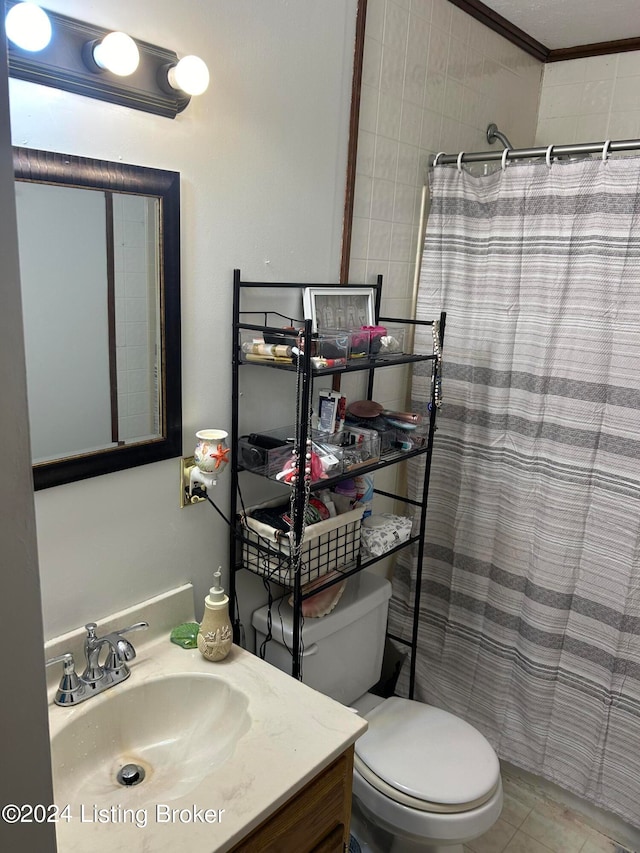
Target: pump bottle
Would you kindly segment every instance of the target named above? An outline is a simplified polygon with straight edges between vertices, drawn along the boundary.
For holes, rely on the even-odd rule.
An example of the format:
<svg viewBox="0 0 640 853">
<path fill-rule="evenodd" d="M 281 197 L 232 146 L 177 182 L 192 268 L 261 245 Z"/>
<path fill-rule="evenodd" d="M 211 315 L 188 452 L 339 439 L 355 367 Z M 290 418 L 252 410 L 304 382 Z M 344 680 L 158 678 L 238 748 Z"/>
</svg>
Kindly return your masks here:
<svg viewBox="0 0 640 853">
<path fill-rule="evenodd" d="M 221 573 L 220 568 L 214 574 L 214 584 L 205 600 L 205 608 L 203 617 L 197 636 L 197 647 L 205 659 L 212 661 L 220 661 L 228 655 L 232 644 L 232 630 L 228 609 L 229 599 L 220 583 Z"/>
</svg>

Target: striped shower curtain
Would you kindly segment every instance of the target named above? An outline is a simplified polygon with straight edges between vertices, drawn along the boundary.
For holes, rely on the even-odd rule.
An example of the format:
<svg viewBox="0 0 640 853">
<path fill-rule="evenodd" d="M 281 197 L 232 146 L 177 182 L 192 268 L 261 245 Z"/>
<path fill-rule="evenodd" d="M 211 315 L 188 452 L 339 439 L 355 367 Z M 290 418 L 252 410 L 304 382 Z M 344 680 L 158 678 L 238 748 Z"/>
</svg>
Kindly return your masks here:
<svg viewBox="0 0 640 853">
<path fill-rule="evenodd" d="M 504 760 L 544 777 L 640 827 L 640 158 L 512 164 L 483 178 L 442 165 L 430 174 L 431 204 L 420 276 L 417 317 L 425 319 L 447 311 L 443 367 L 443 400 L 435 441 L 427 521 L 415 698 L 457 713 L 482 730 Z M 410 637 L 415 569 L 408 558 L 396 567 L 389 628 L 394 634 Z M 430 376 L 414 376 L 413 403 L 415 409 L 427 404 Z M 418 460 L 409 471 L 410 496 L 417 498 L 425 460 Z M 431 348 L 430 329 L 417 335 L 416 352 Z M 398 693 L 407 692 L 407 678 L 401 675 Z"/>
</svg>

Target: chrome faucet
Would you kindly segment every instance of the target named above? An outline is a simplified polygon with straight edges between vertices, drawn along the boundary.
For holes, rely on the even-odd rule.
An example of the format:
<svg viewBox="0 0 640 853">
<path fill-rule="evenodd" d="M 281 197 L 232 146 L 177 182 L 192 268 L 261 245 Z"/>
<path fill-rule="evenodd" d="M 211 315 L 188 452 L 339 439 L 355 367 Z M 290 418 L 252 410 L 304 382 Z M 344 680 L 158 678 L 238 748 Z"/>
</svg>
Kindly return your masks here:
<svg viewBox="0 0 640 853">
<path fill-rule="evenodd" d="M 136 657 L 135 647 L 123 635 L 130 632 L 147 628 L 148 622 L 138 622 L 131 626 L 100 637 L 96 635 L 97 623 L 87 623 L 85 627 L 87 634 L 84 641 L 85 669 L 81 676 L 76 673 L 73 655 L 68 652 L 46 661 L 46 665 L 63 662 L 63 674 L 54 701 L 57 705 L 68 706 L 80 703 L 127 679 L 131 673 L 127 663 Z M 107 651 L 104 663 L 100 664 L 99 659 L 102 651 L 106 646 Z"/>
</svg>

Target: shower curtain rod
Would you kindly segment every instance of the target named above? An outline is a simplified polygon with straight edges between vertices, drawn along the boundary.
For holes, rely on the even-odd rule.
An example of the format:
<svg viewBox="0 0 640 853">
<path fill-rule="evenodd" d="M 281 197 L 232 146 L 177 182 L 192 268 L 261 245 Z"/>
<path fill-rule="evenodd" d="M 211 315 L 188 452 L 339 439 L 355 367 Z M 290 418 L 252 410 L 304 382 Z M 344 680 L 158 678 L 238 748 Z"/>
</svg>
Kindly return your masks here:
<svg viewBox="0 0 640 853">
<path fill-rule="evenodd" d="M 537 158 L 553 158 L 576 155 L 596 153 L 602 153 L 606 148 L 606 154 L 640 149 L 640 139 L 623 140 L 586 143 L 517 149 L 506 149 L 502 151 L 461 152 L 457 154 L 439 153 L 429 161 L 429 166 L 440 165 L 501 161 L 504 156 L 506 160 Z"/>
</svg>

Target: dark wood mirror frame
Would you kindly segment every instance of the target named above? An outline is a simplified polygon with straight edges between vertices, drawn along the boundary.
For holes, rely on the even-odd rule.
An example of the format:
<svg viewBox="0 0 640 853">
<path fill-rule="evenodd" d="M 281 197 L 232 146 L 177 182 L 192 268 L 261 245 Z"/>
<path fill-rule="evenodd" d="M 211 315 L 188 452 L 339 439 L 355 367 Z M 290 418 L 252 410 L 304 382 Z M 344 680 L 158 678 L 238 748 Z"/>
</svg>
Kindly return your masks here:
<svg viewBox="0 0 640 853">
<path fill-rule="evenodd" d="M 347 283 L 349 279 L 349 271 L 353 217 L 355 184 L 358 146 L 359 120 L 365 38 L 367 7 L 367 0 L 358 0 L 357 9 L 350 113 L 348 146 L 345 201 L 343 221 L 340 278 L 340 283 Z"/>
<path fill-rule="evenodd" d="M 180 174 L 175 172 L 18 147 L 13 148 L 15 180 L 17 180 L 148 196 L 159 199 L 160 247 L 160 293 L 161 363 L 159 374 L 161 385 L 161 437 L 121 446 L 35 464 L 33 468 L 34 488 L 38 490 L 179 456 L 182 452 L 181 351 L 180 286 Z"/>
</svg>

